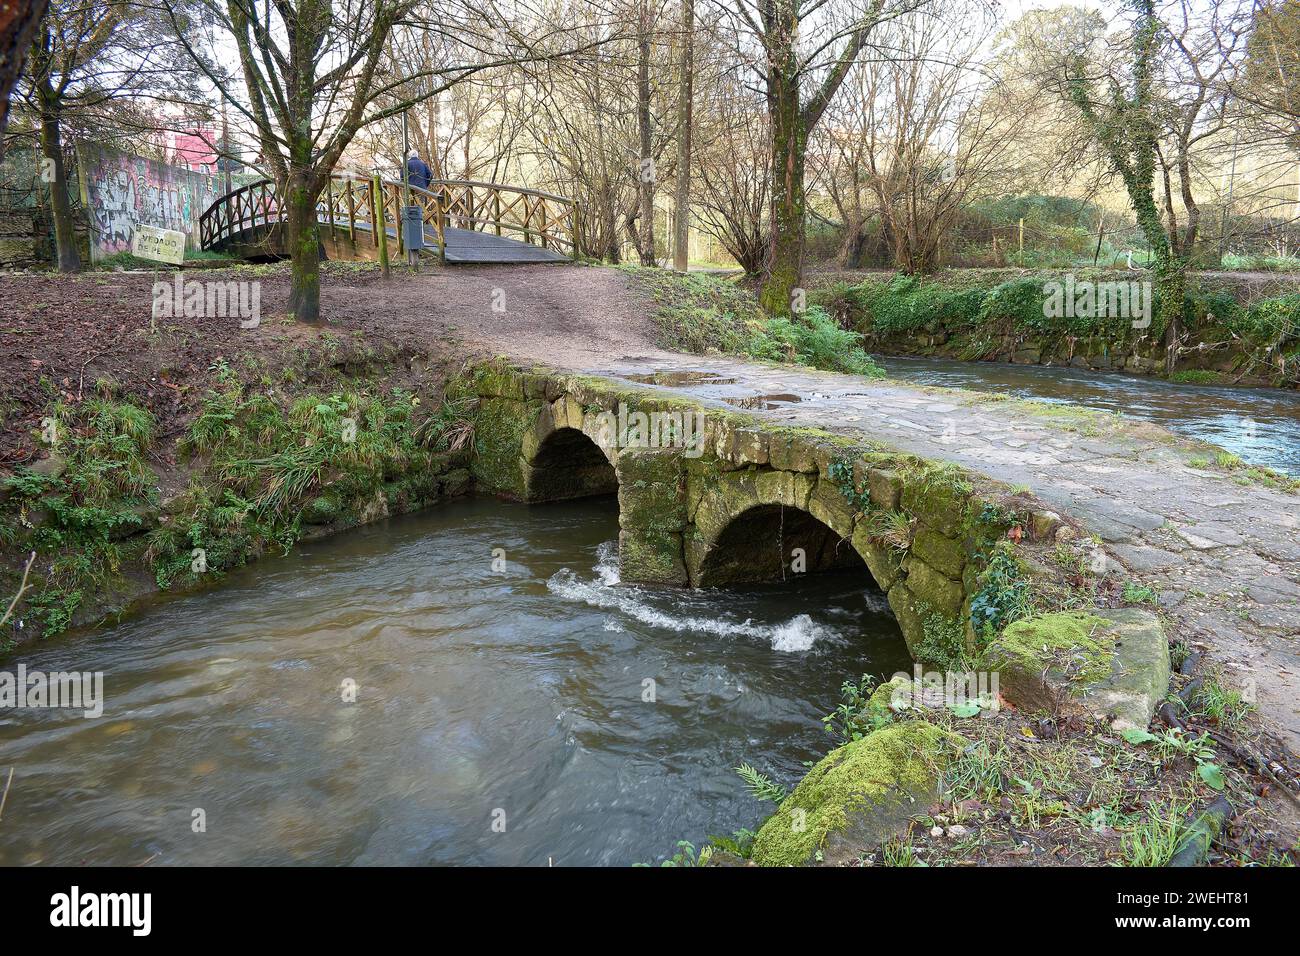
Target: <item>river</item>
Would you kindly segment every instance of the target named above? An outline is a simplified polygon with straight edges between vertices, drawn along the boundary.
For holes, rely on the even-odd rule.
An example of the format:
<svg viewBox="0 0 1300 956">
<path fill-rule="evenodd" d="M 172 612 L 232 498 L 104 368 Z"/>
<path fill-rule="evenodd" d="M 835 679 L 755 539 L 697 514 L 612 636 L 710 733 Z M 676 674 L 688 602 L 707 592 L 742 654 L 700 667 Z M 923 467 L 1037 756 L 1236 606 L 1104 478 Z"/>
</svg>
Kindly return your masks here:
<svg viewBox="0 0 1300 956">
<path fill-rule="evenodd" d="M 0 828 L 0 864 L 627 864 L 659 860 L 678 841 L 754 827 L 771 808 L 750 797 L 731 768 L 748 761 L 789 786 L 833 744 L 819 720 L 836 706 L 844 679 L 911 669 L 900 635 L 863 568 L 744 591 L 649 590 L 616 584 L 616 504 L 608 498 L 532 507 L 472 498 L 338 535 L 232 573 L 222 587 L 169 601 L 113 627 L 28 645 L 9 657 L 0 671 L 103 671 L 106 705 L 98 720 L 65 710 L 0 710 L 0 774 L 16 768 Z"/>
<path fill-rule="evenodd" d="M 1067 367 L 1053 367 L 921 358 L 888 357 L 879 360 L 891 378 L 915 383 L 997 392 L 1056 403 L 1068 403 L 1154 421 L 1181 435 L 1214 443 L 1240 456 L 1246 463 L 1268 467 L 1293 476 L 1300 476 L 1300 392 L 1278 389 L 1180 385 L 1153 378 L 1113 373 L 1101 373 Z"/>
</svg>

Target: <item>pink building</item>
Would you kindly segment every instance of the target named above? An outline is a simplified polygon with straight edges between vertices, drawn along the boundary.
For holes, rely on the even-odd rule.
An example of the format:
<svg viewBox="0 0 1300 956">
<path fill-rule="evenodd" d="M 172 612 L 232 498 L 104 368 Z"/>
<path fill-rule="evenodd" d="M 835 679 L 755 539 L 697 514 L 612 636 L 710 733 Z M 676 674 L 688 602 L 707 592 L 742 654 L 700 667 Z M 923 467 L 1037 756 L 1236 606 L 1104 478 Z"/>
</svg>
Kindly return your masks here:
<svg viewBox="0 0 1300 956">
<path fill-rule="evenodd" d="M 217 157 L 215 143 L 217 138 L 213 129 L 201 128 L 190 132 L 167 132 L 167 154 L 169 163 L 196 172 L 211 174 L 216 172 Z"/>
</svg>

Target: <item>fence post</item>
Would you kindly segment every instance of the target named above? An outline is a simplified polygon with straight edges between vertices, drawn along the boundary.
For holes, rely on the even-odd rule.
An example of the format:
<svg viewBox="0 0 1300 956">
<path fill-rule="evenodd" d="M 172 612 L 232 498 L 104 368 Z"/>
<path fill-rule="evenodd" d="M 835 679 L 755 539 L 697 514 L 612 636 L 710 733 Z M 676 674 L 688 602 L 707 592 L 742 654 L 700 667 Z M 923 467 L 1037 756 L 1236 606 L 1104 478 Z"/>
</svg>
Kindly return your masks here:
<svg viewBox="0 0 1300 956">
<path fill-rule="evenodd" d="M 384 195 L 381 180 L 376 173 L 371 180 L 373 227 L 378 246 L 382 274 L 386 279 L 390 274 L 390 267 L 384 213 Z"/>
<path fill-rule="evenodd" d="M 432 194 L 434 198 L 434 212 L 435 230 L 439 249 L 438 253 L 440 264 L 445 265 L 446 261 L 446 238 L 445 234 L 446 218 L 446 210 L 450 195 L 446 184 L 442 184 L 436 194 Z"/>
</svg>

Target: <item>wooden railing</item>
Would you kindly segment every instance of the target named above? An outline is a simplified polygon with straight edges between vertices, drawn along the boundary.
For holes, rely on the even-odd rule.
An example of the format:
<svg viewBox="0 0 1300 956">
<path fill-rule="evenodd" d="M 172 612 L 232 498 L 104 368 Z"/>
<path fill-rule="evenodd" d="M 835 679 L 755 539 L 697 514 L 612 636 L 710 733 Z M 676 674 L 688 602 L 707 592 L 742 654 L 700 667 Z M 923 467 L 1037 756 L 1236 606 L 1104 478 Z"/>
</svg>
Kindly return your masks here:
<svg viewBox="0 0 1300 956">
<path fill-rule="evenodd" d="M 409 187 L 410 203 L 421 207 L 427 244 L 445 251 L 445 231 L 448 227 L 485 232 L 516 239 L 574 256 L 581 248 L 581 218 L 577 202 L 558 195 L 499 184 L 462 180 L 437 180 L 426 189 Z M 333 174 L 317 202 L 317 226 L 334 238 L 346 233 L 351 240 L 380 245 L 381 233 L 374 225 L 377 215 L 385 236 L 395 239 L 398 253 L 402 252 L 400 217 L 404 187 L 400 181 L 347 174 Z M 285 220 L 272 180 L 260 180 L 218 198 L 200 217 L 200 244 L 203 249 L 219 249 L 258 230 L 279 225 Z"/>
</svg>

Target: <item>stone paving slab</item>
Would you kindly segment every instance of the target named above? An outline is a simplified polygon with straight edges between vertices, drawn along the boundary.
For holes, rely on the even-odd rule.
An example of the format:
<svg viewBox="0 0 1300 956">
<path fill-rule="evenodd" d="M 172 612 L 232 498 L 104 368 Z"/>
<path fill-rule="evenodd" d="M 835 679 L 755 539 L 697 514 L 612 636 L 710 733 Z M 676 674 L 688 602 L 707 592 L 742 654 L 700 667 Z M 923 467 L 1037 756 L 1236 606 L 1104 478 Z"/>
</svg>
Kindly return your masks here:
<svg viewBox="0 0 1300 956">
<path fill-rule="evenodd" d="M 1300 752 L 1300 496 L 1258 485 L 1241 486 L 1227 475 L 1188 467 L 1186 445 L 1169 432 L 1145 422 L 1115 428 L 1117 418 L 1100 414 L 1089 425 L 1060 412 L 978 393 L 910 385 L 718 357 L 660 355 L 626 358 L 578 371 L 631 379 L 643 385 L 652 373 L 665 390 L 781 423 L 856 435 L 932 459 L 949 460 L 1015 486 L 1025 485 L 1050 505 L 1073 517 L 1103 540 L 1125 579 L 1159 589 L 1176 634 L 1229 669 L 1255 698 L 1257 708 L 1295 752 Z M 774 400 L 781 395 L 798 395 L 798 402 Z M 713 373 L 706 382 L 688 373 Z"/>
</svg>

